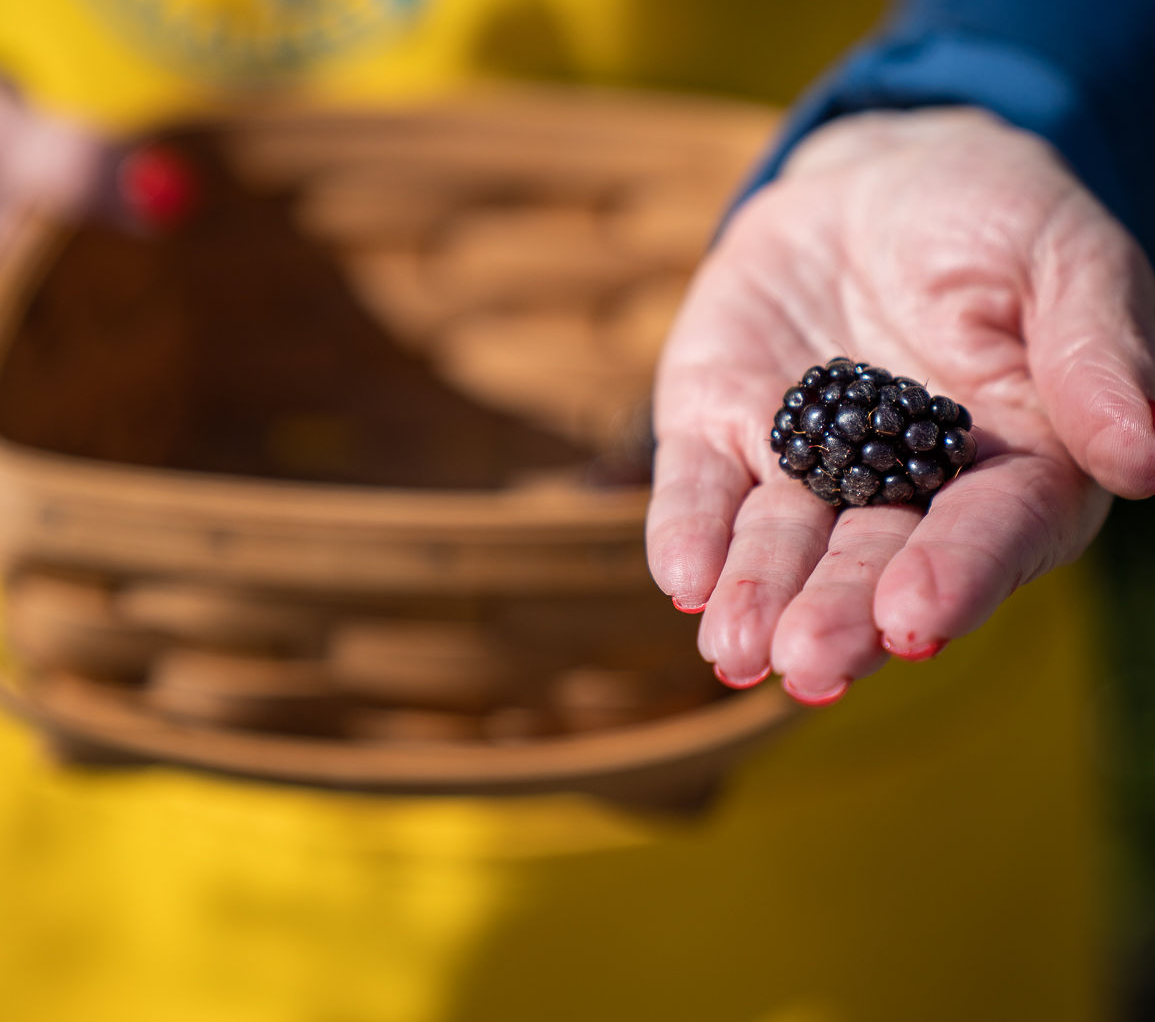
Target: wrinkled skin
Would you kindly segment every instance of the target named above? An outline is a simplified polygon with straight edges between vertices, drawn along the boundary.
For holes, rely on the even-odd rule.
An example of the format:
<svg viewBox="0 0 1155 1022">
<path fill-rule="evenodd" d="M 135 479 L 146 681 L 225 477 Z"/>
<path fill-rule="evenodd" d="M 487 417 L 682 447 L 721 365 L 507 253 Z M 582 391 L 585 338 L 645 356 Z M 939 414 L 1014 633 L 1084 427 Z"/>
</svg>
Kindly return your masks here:
<svg viewBox="0 0 1155 1022">
<path fill-rule="evenodd" d="M 703 608 L 699 649 L 724 681 L 743 687 L 776 672 L 794 697 L 813 705 L 831 702 L 893 655 L 919 660 L 980 625 L 1020 585 L 1081 554 L 1103 524 L 1113 494 L 1135 499 L 1155 493 L 1155 439 L 1149 395 L 1155 394 L 1151 339 L 1155 315 L 1155 279 L 1135 243 L 1074 178 L 1045 144 L 977 110 L 945 109 L 844 117 L 813 134 L 792 156 L 782 177 L 742 207 L 697 275 L 662 357 L 655 392 L 658 449 L 646 540 L 656 583 L 684 610 Z M 913 377 L 965 404 L 973 414 L 980 463 L 942 488 L 926 514 L 908 507 L 853 508 L 837 514 L 780 471 L 767 440 L 782 393 L 810 366 L 842 354 Z"/>
</svg>

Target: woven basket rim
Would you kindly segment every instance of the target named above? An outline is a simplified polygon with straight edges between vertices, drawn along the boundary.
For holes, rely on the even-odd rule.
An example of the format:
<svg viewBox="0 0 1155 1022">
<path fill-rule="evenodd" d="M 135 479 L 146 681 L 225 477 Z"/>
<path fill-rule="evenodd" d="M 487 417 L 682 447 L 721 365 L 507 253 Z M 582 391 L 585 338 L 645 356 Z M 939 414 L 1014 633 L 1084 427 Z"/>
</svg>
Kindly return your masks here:
<svg viewBox="0 0 1155 1022">
<path fill-rule="evenodd" d="M 220 729 L 173 722 L 139 708 L 105 702 L 89 707 L 81 700 L 68 707 L 43 705 L 25 695 L 14 672 L 0 669 L 0 703 L 49 732 L 83 740 L 162 762 L 290 782 L 368 790 L 467 794 L 527 792 L 610 782 L 615 777 L 693 763 L 729 764 L 772 731 L 799 718 L 798 707 L 775 685 L 763 685 L 667 718 L 602 731 L 540 739 L 506 746 L 454 743 L 394 747 Z"/>
<path fill-rule="evenodd" d="M 0 437 L 0 475 L 19 479 L 46 495 L 61 499 L 80 498 L 98 505 L 172 512 L 182 516 L 226 512 L 234 522 L 303 523 L 330 522 L 335 525 L 361 525 L 413 535 L 443 535 L 450 532 L 509 534 L 540 530 L 551 535 L 557 530 L 567 530 L 587 541 L 594 534 L 615 534 L 623 527 L 635 529 L 651 493 L 649 486 L 582 487 L 520 486 L 496 489 L 424 489 L 308 482 L 106 462 L 28 447 Z M 9 499 L 9 494 L 0 493 L 0 504 Z"/>
</svg>

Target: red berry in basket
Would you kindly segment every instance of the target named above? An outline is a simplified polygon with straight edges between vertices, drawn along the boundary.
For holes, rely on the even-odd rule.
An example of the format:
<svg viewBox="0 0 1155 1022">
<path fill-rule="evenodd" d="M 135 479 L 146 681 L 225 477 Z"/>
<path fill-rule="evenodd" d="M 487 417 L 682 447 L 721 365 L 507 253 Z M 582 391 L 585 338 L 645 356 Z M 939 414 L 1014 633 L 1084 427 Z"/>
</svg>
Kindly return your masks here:
<svg viewBox="0 0 1155 1022">
<path fill-rule="evenodd" d="M 171 230 L 185 222 L 196 204 L 198 191 L 194 175 L 184 158 L 173 150 L 159 145 L 146 145 L 131 151 L 121 159 L 118 171 L 118 185 L 122 200 L 134 215 L 149 227 Z"/>
</svg>

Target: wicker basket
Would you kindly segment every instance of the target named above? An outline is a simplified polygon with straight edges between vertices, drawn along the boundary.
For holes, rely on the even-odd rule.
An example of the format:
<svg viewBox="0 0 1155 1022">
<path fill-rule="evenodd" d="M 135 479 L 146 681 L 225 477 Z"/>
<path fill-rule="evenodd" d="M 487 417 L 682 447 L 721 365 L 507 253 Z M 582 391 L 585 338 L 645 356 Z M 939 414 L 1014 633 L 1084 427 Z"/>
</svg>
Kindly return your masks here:
<svg viewBox="0 0 1155 1022">
<path fill-rule="evenodd" d="M 0 541 L 13 665 L 3 686 L 7 701 L 74 759 L 179 764 L 285 781 L 394 792 L 582 791 L 657 804 L 692 803 L 747 749 L 791 714 L 777 687 L 730 695 L 715 684 L 694 650 L 694 621 L 675 614 L 649 581 L 641 538 L 649 458 L 646 398 L 656 350 L 725 198 L 772 127 L 767 114 L 721 103 L 537 90 L 455 100 L 386 112 L 315 115 L 268 113 L 172 134 L 201 181 L 205 198 L 191 225 L 163 239 L 139 239 L 92 226 L 70 232 L 30 218 L 6 253 L 0 281 Z"/>
</svg>

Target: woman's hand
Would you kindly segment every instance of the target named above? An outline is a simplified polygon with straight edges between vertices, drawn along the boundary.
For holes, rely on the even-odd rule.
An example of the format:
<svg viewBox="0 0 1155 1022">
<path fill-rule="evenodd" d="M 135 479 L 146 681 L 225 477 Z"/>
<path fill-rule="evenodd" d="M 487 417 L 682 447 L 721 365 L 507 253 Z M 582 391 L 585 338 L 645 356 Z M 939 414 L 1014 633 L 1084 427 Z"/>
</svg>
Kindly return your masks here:
<svg viewBox="0 0 1155 1022">
<path fill-rule="evenodd" d="M 1149 396 L 1155 392 L 1151 339 L 1155 315 L 1155 279 L 1136 245 L 1042 142 L 979 111 L 946 109 L 846 117 L 818 131 L 795 151 L 782 177 L 744 204 L 699 272 L 665 349 L 656 384 L 657 459 L 647 535 L 651 569 L 658 584 L 685 611 L 704 607 L 698 647 L 723 680 L 741 687 L 775 671 L 791 693 L 806 703 L 831 702 L 893 654 L 919 660 L 981 624 L 1017 586 L 1080 554 L 1101 527 L 1113 494 L 1134 498 L 1155 494 L 1155 433 Z M 780 471 L 767 439 L 784 391 L 808 368 L 838 355 L 883 366 L 964 403 L 973 415 L 980 462 L 937 493 L 928 512 L 909 507 L 850 508 L 838 514 Z"/>
</svg>

